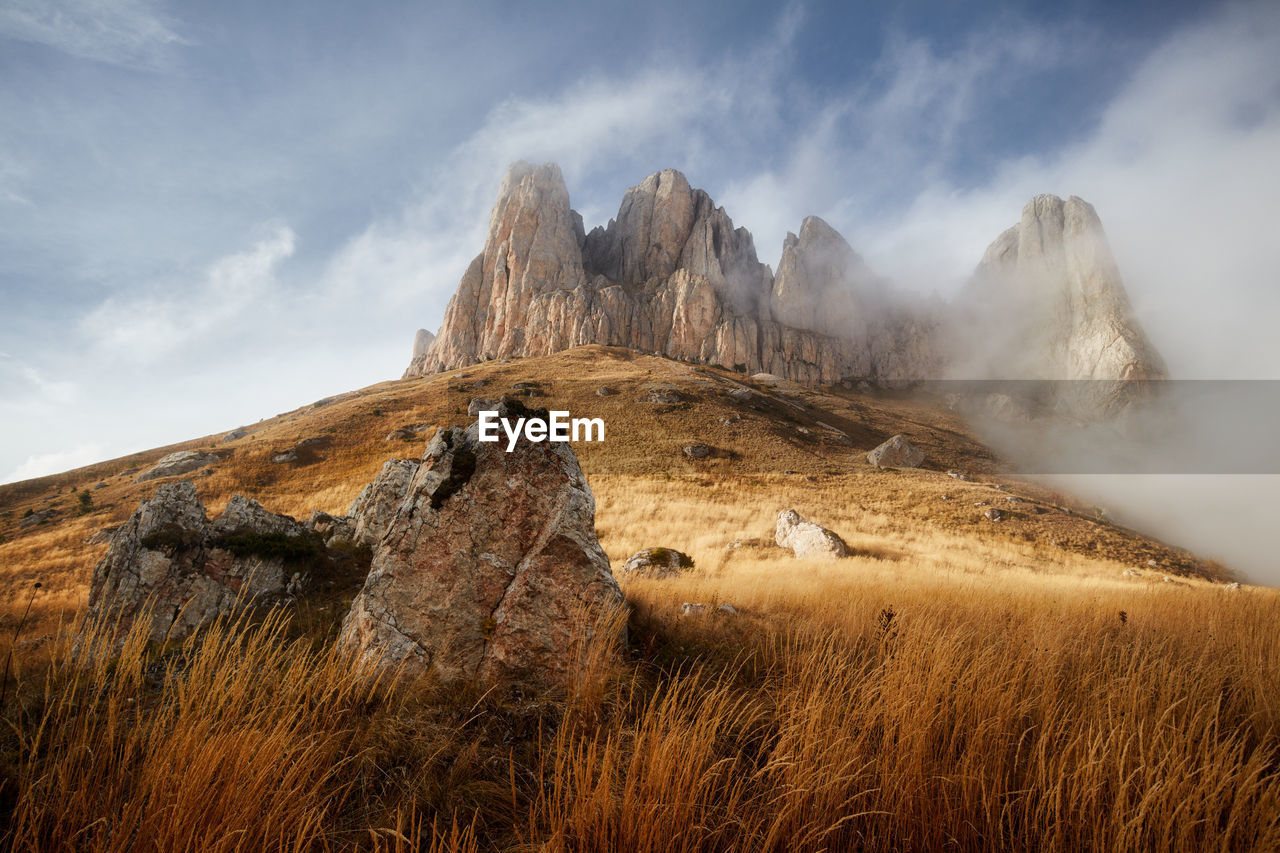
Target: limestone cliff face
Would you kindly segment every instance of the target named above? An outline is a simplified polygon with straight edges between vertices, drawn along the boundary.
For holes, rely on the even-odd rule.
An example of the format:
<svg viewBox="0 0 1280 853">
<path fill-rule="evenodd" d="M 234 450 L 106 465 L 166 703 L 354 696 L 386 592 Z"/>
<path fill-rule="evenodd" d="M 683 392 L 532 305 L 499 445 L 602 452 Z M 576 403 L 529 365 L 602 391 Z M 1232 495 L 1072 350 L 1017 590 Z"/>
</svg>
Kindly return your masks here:
<svg viewBox="0 0 1280 853">
<path fill-rule="evenodd" d="M 793 325 L 774 317 L 775 276 L 757 257 L 752 236 L 676 170 L 661 171 L 627 192 L 615 220 L 584 235 L 581 218 L 571 208 L 560 170 L 553 164 L 538 166 L 518 162 L 503 181 L 483 252 L 471 263 L 447 309 L 437 340 L 425 354 L 414 359 L 405 376 L 415 376 L 497 358 L 542 355 L 589 343 L 632 347 L 678 359 L 774 374 L 806 383 L 833 383 L 847 378 L 891 382 L 929 374 L 939 368 L 931 340 L 937 320 L 926 312 L 886 304 L 874 323 L 866 322 L 850 335 L 817 299 L 808 310 L 824 316 L 822 327 Z M 830 240 L 844 240 L 816 218 L 801 228 L 804 238 L 788 248 L 790 269 L 777 304 L 798 306 L 812 280 L 837 291 L 826 253 Z"/>
<path fill-rule="evenodd" d="M 1080 397 L 1073 409 L 1108 410 L 1124 397 L 1124 384 L 1166 378 L 1166 366 L 1135 318 L 1117 266 L 1095 209 L 1081 198 L 1038 195 L 1024 206 L 1020 222 L 1000 235 L 986 251 L 956 309 L 957 322 L 952 357 L 958 371 L 976 377 L 1089 380 L 1073 392 Z"/>
<path fill-rule="evenodd" d="M 752 236 L 677 170 L 662 170 L 626 192 L 616 218 L 586 234 L 555 164 L 536 166 L 520 162 L 504 177 L 484 248 L 464 274 L 435 341 L 415 351 L 406 378 L 494 359 L 543 355 L 584 344 L 621 345 L 682 360 L 771 373 L 801 383 L 871 382 L 889 384 L 950 377 L 1137 380 L 1164 377 L 1164 366 L 1135 320 L 1096 213 L 1081 199 L 1039 195 L 1024 208 L 1022 221 L 991 244 L 961 300 L 949 306 L 896 294 L 825 221 L 811 216 L 786 238 L 776 274 L 758 260 Z"/>
</svg>

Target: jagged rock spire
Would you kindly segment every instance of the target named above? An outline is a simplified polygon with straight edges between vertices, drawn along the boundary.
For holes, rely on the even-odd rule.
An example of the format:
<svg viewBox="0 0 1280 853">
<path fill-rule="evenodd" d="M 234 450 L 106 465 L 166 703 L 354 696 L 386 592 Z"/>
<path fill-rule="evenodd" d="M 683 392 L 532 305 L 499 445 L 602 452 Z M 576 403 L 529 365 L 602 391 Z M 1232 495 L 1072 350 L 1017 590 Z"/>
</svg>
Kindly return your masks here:
<svg viewBox="0 0 1280 853">
<path fill-rule="evenodd" d="M 471 263 L 447 309 L 437 341 L 416 354 L 405 376 L 414 376 L 497 358 L 542 355 L 589 343 L 631 347 L 678 359 L 774 374 L 807 384 L 865 380 L 891 384 L 960 375 L 972 378 L 1147 379 L 1165 376 L 1164 365 L 1137 323 L 1095 211 L 1081 199 L 1038 195 L 1024 208 L 1022 221 L 992 243 L 961 301 L 948 307 L 896 295 L 864 262 L 837 231 L 818 217 L 806 217 L 797 235 L 788 234 L 776 276 L 758 260 L 752 236 L 677 170 L 662 170 L 627 191 L 615 219 L 585 234 L 557 166 L 520 163 L 514 164 L 502 182 L 483 252 Z"/>
</svg>

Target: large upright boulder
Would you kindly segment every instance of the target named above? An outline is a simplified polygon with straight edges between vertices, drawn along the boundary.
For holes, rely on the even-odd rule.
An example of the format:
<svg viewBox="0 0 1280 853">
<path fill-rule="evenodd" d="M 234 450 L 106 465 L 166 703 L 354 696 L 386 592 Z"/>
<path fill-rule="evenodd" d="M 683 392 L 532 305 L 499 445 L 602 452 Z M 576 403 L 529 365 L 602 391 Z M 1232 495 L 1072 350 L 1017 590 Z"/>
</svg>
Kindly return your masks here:
<svg viewBox="0 0 1280 853">
<path fill-rule="evenodd" d="M 292 518 L 267 512 L 255 501 L 235 495 L 218 518 L 210 522 L 193 484 L 185 480 L 160 486 L 113 535 L 106 555 L 95 567 L 90 585 L 89 620 L 105 620 L 121 636 L 141 614 L 149 612 L 148 636 L 151 640 L 180 639 L 234 607 L 261 604 L 283 595 L 290 575 L 285 564 L 300 556 L 322 549 L 314 534 Z"/>
<path fill-rule="evenodd" d="M 468 427 L 440 429 L 433 439 L 386 531 L 376 545 L 370 574 L 343 622 L 340 642 L 374 664 L 399 667 L 416 674 L 433 673 L 443 679 L 507 679 L 540 684 L 554 683 L 573 668 L 576 646 L 624 604 L 594 529 L 595 502 L 573 452 L 567 443 L 532 443 L 522 438 L 510 453 L 501 442 L 480 442 L 477 422 Z M 547 418 L 545 410 L 528 410 L 510 397 L 496 407 L 501 418 Z"/>
</svg>

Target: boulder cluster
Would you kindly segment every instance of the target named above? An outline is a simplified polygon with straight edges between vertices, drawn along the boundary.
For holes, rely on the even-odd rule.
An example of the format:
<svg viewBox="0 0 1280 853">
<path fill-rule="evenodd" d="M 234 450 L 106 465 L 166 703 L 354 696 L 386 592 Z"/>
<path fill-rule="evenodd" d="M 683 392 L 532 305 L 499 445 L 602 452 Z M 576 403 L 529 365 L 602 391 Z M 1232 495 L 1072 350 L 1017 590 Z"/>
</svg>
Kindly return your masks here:
<svg viewBox="0 0 1280 853">
<path fill-rule="evenodd" d="M 569 444 L 518 442 L 512 453 L 478 440 L 478 426 L 437 430 L 421 461 L 390 459 L 342 517 L 316 511 L 307 524 L 266 511 L 257 502 L 235 495 L 220 516 L 210 521 L 191 481 L 163 484 L 112 536 L 107 554 L 93 572 L 89 616 L 121 636 L 141 617 L 150 640 L 181 639 L 224 613 L 286 599 L 306 588 L 305 565 L 322 564 L 331 548 L 368 546 L 371 556 L 368 574 L 342 624 L 339 641 L 369 663 L 447 679 L 465 678 L 543 683 L 561 680 L 575 664 L 575 649 L 601 631 L 623 631 L 618 614 L 625 603 L 594 530 L 595 501 Z M 501 417 L 547 417 L 512 400 L 496 404 Z"/>
</svg>

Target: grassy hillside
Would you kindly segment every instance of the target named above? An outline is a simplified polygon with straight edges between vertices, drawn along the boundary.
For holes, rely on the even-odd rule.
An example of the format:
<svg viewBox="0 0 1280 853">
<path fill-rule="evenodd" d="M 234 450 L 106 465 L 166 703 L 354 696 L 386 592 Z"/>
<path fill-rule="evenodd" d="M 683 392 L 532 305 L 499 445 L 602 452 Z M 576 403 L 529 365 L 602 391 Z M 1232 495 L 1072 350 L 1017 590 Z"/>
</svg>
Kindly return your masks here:
<svg viewBox="0 0 1280 853">
<path fill-rule="evenodd" d="M 1093 509 L 1011 477 L 956 416 L 929 401 L 892 393 L 851 394 L 757 385 L 739 375 L 606 348 L 586 347 L 545 358 L 489 364 L 424 379 L 385 383 L 255 424 L 250 435 L 223 444 L 214 436 L 0 489 L 0 560 L 6 652 L 36 581 L 30 617 L 17 639 L 0 802 L 14 842 L 29 849 L 874 850 L 1274 849 L 1280 846 L 1280 599 L 1268 589 L 1224 590 L 1227 569 L 1104 521 Z M 431 430 L 394 438 L 402 426 L 464 424 L 471 397 L 500 395 L 521 383 L 539 388 L 537 404 L 606 419 L 606 442 L 574 446 L 598 500 L 597 532 L 615 567 L 641 547 L 677 547 L 695 557 L 696 569 L 674 580 L 623 579 L 633 611 L 621 662 L 590 649 L 560 693 L 537 697 L 475 684 L 460 690 L 377 678 L 354 670 L 328 646 L 345 600 L 308 601 L 277 619 L 228 626 L 173 650 L 133 643 L 119 661 L 92 655 L 88 668 L 73 666 L 55 628 L 83 606 L 91 567 L 107 546 L 84 541 L 100 528 L 121 522 L 158 483 L 133 483 L 133 472 L 178 448 L 214 449 L 224 460 L 193 480 L 212 514 L 238 491 L 281 513 L 341 512 L 389 456 L 418 457 Z M 774 517 L 785 506 L 836 530 L 853 551 L 838 562 L 798 560 L 772 543 Z M 928 453 L 922 470 L 874 470 L 865 452 L 899 432 Z M 739 614 L 681 615 L 682 602 L 731 603 Z M 24 513 L 55 506 L 54 520 L 20 530 Z M 699 441 L 715 448 L 708 459 L 687 459 L 680 447 Z M 677 390 L 679 403 L 642 401 L 655 388 Z M 295 462 L 271 460 L 309 438 Z M 726 393 L 746 385 L 757 393 L 744 403 Z M 986 507 L 1005 510 L 1007 521 L 987 521 Z"/>
</svg>

